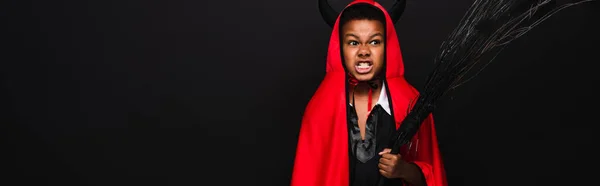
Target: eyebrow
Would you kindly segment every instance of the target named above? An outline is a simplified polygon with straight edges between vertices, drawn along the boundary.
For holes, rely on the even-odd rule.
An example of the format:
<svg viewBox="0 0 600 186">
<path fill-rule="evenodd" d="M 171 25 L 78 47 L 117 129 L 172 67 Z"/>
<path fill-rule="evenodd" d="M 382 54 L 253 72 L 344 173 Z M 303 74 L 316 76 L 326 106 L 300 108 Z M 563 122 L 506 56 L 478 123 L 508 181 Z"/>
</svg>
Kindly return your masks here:
<svg viewBox="0 0 600 186">
<path fill-rule="evenodd" d="M 382 36 L 382 37 L 384 36 L 380 33 L 376 33 L 372 35 L 368 38 L 372 38 L 378 36 Z M 359 37 L 351 33 L 349 33 L 345 35 L 346 37 L 350 36 L 351 37 L 359 38 Z"/>
</svg>

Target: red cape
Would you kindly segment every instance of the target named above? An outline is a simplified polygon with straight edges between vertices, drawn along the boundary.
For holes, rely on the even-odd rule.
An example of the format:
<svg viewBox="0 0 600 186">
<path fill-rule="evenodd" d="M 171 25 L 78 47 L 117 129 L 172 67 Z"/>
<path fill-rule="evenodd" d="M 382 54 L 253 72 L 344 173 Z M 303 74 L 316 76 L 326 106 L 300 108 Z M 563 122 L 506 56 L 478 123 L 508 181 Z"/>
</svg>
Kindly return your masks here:
<svg viewBox="0 0 600 186">
<path fill-rule="evenodd" d="M 325 77 L 306 107 L 300 130 L 291 182 L 291 186 L 349 186 L 349 164 L 348 135 L 346 109 L 347 102 L 345 93 L 346 79 L 346 73 L 342 65 L 338 32 L 339 16 L 332 31 L 329 43 Z M 378 2 L 362 0 L 357 0 L 347 5 L 349 6 L 359 3 L 369 3 L 379 8 L 384 12 L 386 19 L 386 43 L 386 79 L 390 97 L 392 110 L 398 127 L 408 111 L 410 101 L 418 96 L 417 90 L 404 79 L 404 67 L 400 48 L 393 22 L 385 9 Z M 405 150 L 401 152 L 403 160 L 415 163 L 420 167 L 425 177 L 428 186 L 446 186 L 447 182 L 441 156 L 438 147 L 436 133 L 431 114 L 424 122 L 418 132 L 413 138 L 410 150 Z"/>
</svg>

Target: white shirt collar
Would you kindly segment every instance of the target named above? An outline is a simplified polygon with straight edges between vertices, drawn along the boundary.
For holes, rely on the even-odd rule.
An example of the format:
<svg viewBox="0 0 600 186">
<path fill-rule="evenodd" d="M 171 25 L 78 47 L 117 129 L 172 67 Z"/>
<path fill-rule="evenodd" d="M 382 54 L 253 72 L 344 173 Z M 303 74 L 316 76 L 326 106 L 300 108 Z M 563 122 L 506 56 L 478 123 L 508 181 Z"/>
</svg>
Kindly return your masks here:
<svg viewBox="0 0 600 186">
<path fill-rule="evenodd" d="M 377 101 L 376 105 L 380 104 L 382 108 L 390 115 L 391 115 L 390 106 L 389 108 L 389 103 L 386 91 L 385 83 L 382 83 L 382 86 L 378 101 Z"/>
<path fill-rule="evenodd" d="M 389 103 L 386 91 L 385 83 L 382 83 L 382 87 L 381 90 L 377 103 L 374 105 L 381 105 L 382 108 L 390 115 L 391 115 L 390 106 L 389 108 Z M 351 104 L 350 104 L 351 106 L 353 105 Z"/>
</svg>

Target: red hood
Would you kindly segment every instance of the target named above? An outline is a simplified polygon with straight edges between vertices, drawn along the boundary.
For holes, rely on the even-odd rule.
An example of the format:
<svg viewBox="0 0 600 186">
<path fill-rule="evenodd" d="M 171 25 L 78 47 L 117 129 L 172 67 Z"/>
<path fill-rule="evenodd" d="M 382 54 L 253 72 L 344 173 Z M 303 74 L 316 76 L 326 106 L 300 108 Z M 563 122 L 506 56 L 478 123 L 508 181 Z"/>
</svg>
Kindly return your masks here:
<svg viewBox="0 0 600 186">
<path fill-rule="evenodd" d="M 386 77 L 389 78 L 402 77 L 404 74 L 404 67 L 402 57 L 400 50 L 400 46 L 398 40 L 394 24 L 391 19 L 385 8 L 378 3 L 373 1 L 367 0 L 355 0 L 346 7 L 346 8 L 355 4 L 360 3 L 365 3 L 373 5 L 381 10 L 385 14 L 386 22 L 386 45 Z M 340 48 L 339 25 L 339 15 L 333 28 L 328 49 L 326 72 L 339 71 L 343 72 L 344 68 L 342 62 Z"/>
</svg>

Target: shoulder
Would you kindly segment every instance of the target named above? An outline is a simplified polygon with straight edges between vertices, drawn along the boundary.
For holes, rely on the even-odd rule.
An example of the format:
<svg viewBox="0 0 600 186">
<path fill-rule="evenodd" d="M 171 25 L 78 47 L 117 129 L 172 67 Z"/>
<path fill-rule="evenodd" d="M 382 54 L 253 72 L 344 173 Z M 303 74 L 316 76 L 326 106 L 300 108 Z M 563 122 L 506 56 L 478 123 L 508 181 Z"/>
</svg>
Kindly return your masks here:
<svg viewBox="0 0 600 186">
<path fill-rule="evenodd" d="M 411 84 L 407 82 L 405 78 L 401 77 L 397 77 L 393 78 L 389 78 L 387 84 L 387 88 L 389 89 L 389 93 L 392 99 L 395 100 L 411 100 L 415 99 L 418 95 L 419 93 L 416 88 L 414 88 Z"/>
</svg>

